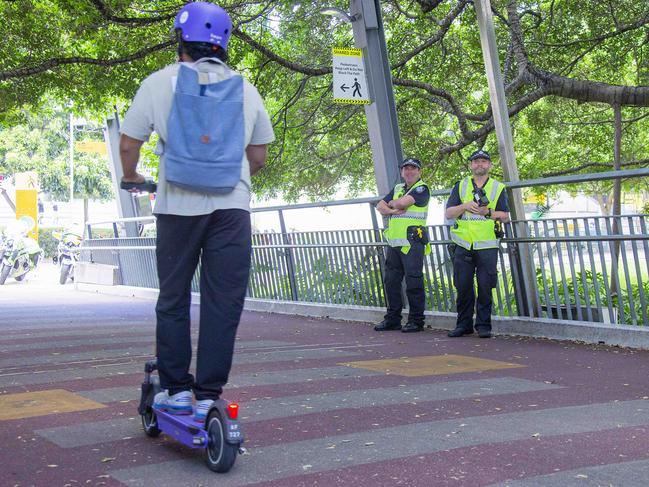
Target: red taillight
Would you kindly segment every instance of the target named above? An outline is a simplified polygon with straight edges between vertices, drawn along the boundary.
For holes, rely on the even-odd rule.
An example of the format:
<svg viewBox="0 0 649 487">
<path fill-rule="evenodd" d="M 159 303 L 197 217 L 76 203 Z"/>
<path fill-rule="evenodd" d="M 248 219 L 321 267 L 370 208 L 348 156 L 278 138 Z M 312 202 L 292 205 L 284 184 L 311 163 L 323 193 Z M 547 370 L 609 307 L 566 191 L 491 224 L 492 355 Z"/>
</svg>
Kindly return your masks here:
<svg viewBox="0 0 649 487">
<path fill-rule="evenodd" d="M 235 403 L 231 403 L 227 405 L 227 410 L 229 418 L 233 420 L 236 420 L 238 416 L 239 405 Z"/>
</svg>

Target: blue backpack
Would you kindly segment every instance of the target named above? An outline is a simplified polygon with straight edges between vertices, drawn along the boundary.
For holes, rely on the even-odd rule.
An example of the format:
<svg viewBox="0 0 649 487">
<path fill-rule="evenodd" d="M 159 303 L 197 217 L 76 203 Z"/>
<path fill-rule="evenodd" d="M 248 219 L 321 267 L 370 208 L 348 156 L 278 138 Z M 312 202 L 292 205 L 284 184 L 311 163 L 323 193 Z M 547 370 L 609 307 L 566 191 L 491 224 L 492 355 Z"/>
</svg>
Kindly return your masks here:
<svg viewBox="0 0 649 487">
<path fill-rule="evenodd" d="M 225 80 L 207 84 L 200 84 L 197 70 L 182 64 L 178 73 L 172 106 L 168 120 L 168 139 L 165 145 L 165 166 L 166 180 L 170 183 L 186 189 L 198 192 L 222 194 L 230 193 L 240 181 L 242 160 L 244 153 L 243 79 L 238 73 Z"/>
</svg>

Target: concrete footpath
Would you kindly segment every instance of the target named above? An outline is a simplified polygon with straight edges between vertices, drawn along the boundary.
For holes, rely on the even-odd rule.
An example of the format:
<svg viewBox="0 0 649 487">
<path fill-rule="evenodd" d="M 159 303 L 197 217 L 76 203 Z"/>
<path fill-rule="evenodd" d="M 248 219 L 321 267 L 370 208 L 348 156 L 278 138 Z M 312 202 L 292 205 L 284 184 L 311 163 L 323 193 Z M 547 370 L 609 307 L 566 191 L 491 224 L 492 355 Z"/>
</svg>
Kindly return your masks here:
<svg viewBox="0 0 649 487">
<path fill-rule="evenodd" d="M 59 286 L 55 267 L 46 266 L 28 282 L 8 281 L 0 290 L 0 486 L 269 486 L 510 486 L 514 487 L 573 486 L 649 486 L 649 352 L 602 346 L 503 336 L 483 340 L 473 336 L 451 339 L 440 331 L 375 333 L 369 324 L 245 311 L 241 324 L 234 366 L 225 397 L 240 402 L 248 451 L 228 474 L 214 474 L 205 467 L 201 454 L 162 437 L 154 440 L 143 435 L 137 410 L 143 364 L 154 354 L 154 303 L 149 300 L 75 291 L 72 285 Z"/>
</svg>

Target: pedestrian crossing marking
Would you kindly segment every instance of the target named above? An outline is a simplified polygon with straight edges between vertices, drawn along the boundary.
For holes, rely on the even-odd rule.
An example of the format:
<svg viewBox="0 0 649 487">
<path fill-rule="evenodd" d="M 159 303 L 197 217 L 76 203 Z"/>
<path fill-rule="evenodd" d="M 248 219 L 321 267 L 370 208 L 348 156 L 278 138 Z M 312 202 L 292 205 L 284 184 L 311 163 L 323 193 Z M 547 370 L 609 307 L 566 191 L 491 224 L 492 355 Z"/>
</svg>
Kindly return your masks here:
<svg viewBox="0 0 649 487">
<path fill-rule="evenodd" d="M 404 357 L 396 359 L 388 359 L 348 362 L 341 365 L 381 372 L 388 374 L 412 377 L 435 375 L 442 375 L 471 372 L 526 367 L 524 365 L 466 356 L 447 354 L 449 355 L 409 357 Z"/>
<path fill-rule="evenodd" d="M 103 408 L 107 406 L 62 389 L 51 390 L 23 393 L 0 395 L 0 421 L 9 420 L 22 419 L 46 415 L 89 410 Z"/>
</svg>

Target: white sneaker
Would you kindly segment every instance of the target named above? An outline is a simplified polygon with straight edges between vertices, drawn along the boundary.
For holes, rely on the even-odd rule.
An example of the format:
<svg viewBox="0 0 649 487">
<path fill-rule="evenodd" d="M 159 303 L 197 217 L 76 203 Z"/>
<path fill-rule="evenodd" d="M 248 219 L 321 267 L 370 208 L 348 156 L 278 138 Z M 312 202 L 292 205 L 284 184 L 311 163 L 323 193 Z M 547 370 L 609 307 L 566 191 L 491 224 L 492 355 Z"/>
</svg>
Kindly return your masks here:
<svg viewBox="0 0 649 487">
<path fill-rule="evenodd" d="M 206 400 L 200 400 L 196 402 L 194 409 L 194 420 L 198 422 L 205 422 L 208 412 L 210 408 L 215 401 L 208 399 Z"/>
<path fill-rule="evenodd" d="M 189 391 L 182 391 L 173 395 L 169 396 L 168 389 L 164 391 L 156 394 L 154 398 L 154 408 L 177 415 L 188 415 L 192 413 L 192 393 Z"/>
</svg>

